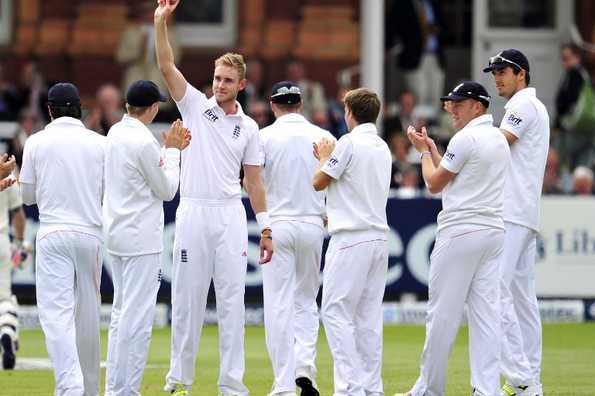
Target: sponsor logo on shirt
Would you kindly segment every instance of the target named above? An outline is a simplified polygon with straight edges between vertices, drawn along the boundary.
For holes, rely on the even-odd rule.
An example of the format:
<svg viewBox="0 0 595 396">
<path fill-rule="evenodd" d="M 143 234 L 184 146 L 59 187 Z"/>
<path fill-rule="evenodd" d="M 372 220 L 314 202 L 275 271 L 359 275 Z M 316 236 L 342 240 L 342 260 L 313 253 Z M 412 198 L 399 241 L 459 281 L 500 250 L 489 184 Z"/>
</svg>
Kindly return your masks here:
<svg viewBox="0 0 595 396">
<path fill-rule="evenodd" d="M 337 158 L 333 157 L 330 157 L 328 161 L 328 165 L 329 167 L 333 167 L 337 165 L 339 162 Z"/>
<path fill-rule="evenodd" d="M 207 109 L 203 114 L 203 116 L 207 119 L 212 122 L 216 122 L 218 120 L 218 116 L 210 109 Z"/>
<path fill-rule="evenodd" d="M 455 155 L 455 154 L 449 151 L 447 151 L 444 156 L 447 160 L 452 161 L 454 159 Z"/>
<path fill-rule="evenodd" d="M 239 125 L 237 125 L 234 127 L 233 134 L 233 139 L 238 139 L 240 136 L 240 132 L 241 130 Z"/>
<path fill-rule="evenodd" d="M 188 261 L 187 250 L 185 249 L 181 249 L 181 254 L 180 261 L 183 263 L 187 263 Z"/>
<path fill-rule="evenodd" d="M 522 119 L 521 118 L 514 115 L 515 114 L 510 114 L 507 119 L 509 123 L 515 126 L 518 126 L 522 121 Z"/>
</svg>

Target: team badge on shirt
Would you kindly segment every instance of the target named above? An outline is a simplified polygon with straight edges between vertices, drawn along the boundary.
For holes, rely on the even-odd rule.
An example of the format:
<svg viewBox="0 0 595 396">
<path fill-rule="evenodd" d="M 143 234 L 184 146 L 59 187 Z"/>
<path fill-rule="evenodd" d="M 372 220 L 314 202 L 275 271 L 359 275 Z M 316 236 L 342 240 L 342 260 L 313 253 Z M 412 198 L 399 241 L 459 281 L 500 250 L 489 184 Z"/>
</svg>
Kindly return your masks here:
<svg viewBox="0 0 595 396">
<path fill-rule="evenodd" d="M 522 121 L 523 120 L 519 117 L 513 114 L 510 114 L 508 117 L 507 121 L 511 124 L 515 126 L 518 126 Z"/>
<path fill-rule="evenodd" d="M 240 132 L 241 130 L 239 125 L 237 125 L 234 127 L 233 134 L 233 139 L 238 139 L 240 136 Z"/>
</svg>

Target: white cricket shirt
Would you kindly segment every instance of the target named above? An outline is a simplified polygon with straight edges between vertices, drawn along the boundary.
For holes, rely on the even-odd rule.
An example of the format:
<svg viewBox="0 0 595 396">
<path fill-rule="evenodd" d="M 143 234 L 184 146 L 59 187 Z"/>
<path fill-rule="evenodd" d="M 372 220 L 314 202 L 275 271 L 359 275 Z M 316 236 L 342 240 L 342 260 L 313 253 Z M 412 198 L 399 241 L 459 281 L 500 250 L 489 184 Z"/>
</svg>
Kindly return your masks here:
<svg viewBox="0 0 595 396">
<path fill-rule="evenodd" d="M 478 226 L 504 229 L 503 216 L 503 203 L 505 179 L 510 160 L 510 151 L 506 139 L 499 129 L 493 126 L 493 120 L 492 115 L 486 114 L 472 120 L 463 128 L 456 133 L 450 141 L 440 164 L 443 168 L 457 175 L 447 184 L 442 193 L 443 210 L 438 215 L 438 230 L 455 225 L 474 225 Z"/>
<path fill-rule="evenodd" d="M 125 115 L 121 121 L 112 126 L 107 136 L 105 172 L 105 189 L 104 208 L 105 230 L 107 237 L 106 246 L 109 253 L 120 256 L 130 256 L 159 253 L 163 250 L 163 230 L 164 224 L 163 201 L 172 200 L 177 192 L 179 181 L 180 151 L 174 148 L 166 149 L 163 157 L 159 144 L 149 129 L 138 119 Z"/>
<path fill-rule="evenodd" d="M 20 183 L 35 185 L 35 196 L 39 211 L 40 227 L 38 233 L 38 239 L 53 231 L 73 230 L 89 233 L 102 239 L 102 208 L 104 160 L 105 152 L 105 137 L 85 128 L 80 120 L 69 117 L 60 117 L 46 126 L 44 130 L 30 136 L 25 143 L 22 167 L 20 174 Z"/>
<path fill-rule="evenodd" d="M 375 230 L 384 232 L 389 230 L 386 215 L 386 208 L 390 185 L 392 160 L 390 151 L 386 143 L 378 135 L 375 125 L 371 123 L 366 123 L 357 126 L 349 133 L 340 138 L 331 156 L 321 169 L 325 173 L 334 179 L 327 188 L 327 202 L 328 228 L 330 235 L 342 231 L 352 231 Z"/>
<path fill-rule="evenodd" d="M 504 220 L 527 227 L 538 232 L 540 220 L 540 202 L 546 161 L 549 148 L 550 125 L 549 116 L 543 103 L 538 99 L 534 88 L 526 88 L 519 91 L 512 96 L 505 106 L 506 111 L 499 127 L 517 136 L 518 140 L 511 145 L 511 166 L 508 173 L 505 189 L 504 208 Z"/>
<path fill-rule="evenodd" d="M 264 168 L 262 174 L 266 190 L 268 212 L 275 222 L 274 217 L 298 217 L 302 218 L 311 217 L 316 224 L 322 225 L 322 217 L 325 212 L 324 202 L 325 192 L 316 192 L 312 185 L 312 178 L 320 163 L 313 154 L 313 143 L 317 143 L 321 138 L 335 139 L 329 132 L 310 123 L 300 114 L 294 113 L 281 116 L 271 125 L 260 131 L 261 162 Z"/>
<path fill-rule="evenodd" d="M 9 211 L 22 207 L 22 202 L 18 186 L 16 185 L 12 185 L 5 190 L 0 193 L 0 235 L 4 235 L 8 236 L 9 224 Z"/>
<path fill-rule="evenodd" d="M 183 119 L 184 126 L 190 129 L 192 137 L 189 147 L 183 151 L 182 156 L 180 191 L 182 198 L 209 200 L 228 200 L 241 198 L 241 189 L 239 177 L 240 170 L 242 165 L 260 165 L 258 130 L 257 124 L 242 111 L 240 104 L 236 102 L 237 110 L 235 114 L 226 115 L 216 101 L 214 96 L 209 99 L 200 91 L 188 83 L 184 97 L 180 101 L 176 102 Z"/>
</svg>

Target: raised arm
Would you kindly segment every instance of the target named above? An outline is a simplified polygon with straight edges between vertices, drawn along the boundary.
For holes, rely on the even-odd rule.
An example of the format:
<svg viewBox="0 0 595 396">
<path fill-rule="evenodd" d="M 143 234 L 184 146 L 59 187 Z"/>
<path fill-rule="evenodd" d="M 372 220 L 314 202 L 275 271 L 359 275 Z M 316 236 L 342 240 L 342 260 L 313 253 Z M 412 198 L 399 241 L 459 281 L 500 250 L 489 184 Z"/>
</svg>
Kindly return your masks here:
<svg viewBox="0 0 595 396">
<path fill-rule="evenodd" d="M 157 8 L 154 15 L 156 56 L 159 68 L 168 87 L 171 97 L 177 101 L 181 100 L 184 96 L 186 91 L 187 81 L 175 65 L 172 48 L 169 42 L 167 28 L 167 20 L 179 4 L 180 0 L 159 0 Z"/>
</svg>

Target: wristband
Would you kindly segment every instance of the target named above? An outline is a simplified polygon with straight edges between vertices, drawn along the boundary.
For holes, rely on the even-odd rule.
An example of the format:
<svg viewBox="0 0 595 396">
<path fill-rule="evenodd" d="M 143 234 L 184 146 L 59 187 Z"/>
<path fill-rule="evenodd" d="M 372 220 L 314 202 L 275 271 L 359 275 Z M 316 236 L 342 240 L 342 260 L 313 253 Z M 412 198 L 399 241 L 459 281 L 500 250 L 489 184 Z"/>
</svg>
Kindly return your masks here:
<svg viewBox="0 0 595 396">
<path fill-rule="evenodd" d="M 266 228 L 271 229 L 271 223 L 270 218 L 268 212 L 260 212 L 255 215 L 258 225 L 261 230 L 268 229 Z"/>
<path fill-rule="evenodd" d="M 423 151 L 422 153 L 421 151 L 420 158 L 421 159 L 422 159 L 424 155 L 430 155 L 431 157 L 431 152 L 429 151 Z"/>
</svg>

